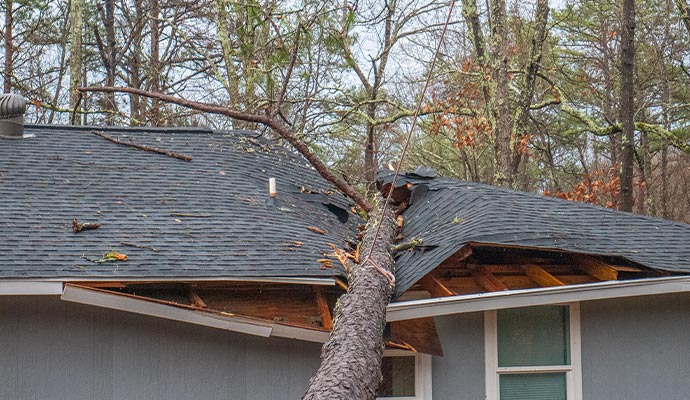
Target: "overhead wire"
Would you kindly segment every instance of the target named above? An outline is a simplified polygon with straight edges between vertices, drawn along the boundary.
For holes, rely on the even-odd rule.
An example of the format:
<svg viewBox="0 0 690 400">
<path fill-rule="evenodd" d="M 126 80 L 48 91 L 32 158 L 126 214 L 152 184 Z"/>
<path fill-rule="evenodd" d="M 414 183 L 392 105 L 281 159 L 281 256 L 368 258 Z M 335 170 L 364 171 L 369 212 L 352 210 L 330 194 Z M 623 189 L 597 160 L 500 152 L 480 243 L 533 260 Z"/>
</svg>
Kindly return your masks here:
<svg viewBox="0 0 690 400">
<path fill-rule="evenodd" d="M 384 270 L 374 261 L 370 258 L 372 254 L 379 236 L 384 216 L 390 205 L 391 196 L 399 175 L 400 169 L 402 165 L 413 134 L 416 127 L 418 118 L 430 83 L 440 50 L 443 44 L 445 36 L 452 14 L 456 1 L 450 0 L 449 11 L 442 29 L 438 44 L 433 55 L 427 76 L 418 102 L 413 115 L 411 126 L 402 150 L 400 159 L 395 169 L 392 182 L 384 203 L 383 207 L 380 212 L 381 219 L 378 221 L 372 244 L 367 255 L 363 260 L 363 263 L 367 260 L 373 264 L 376 269 L 392 283 L 395 281 L 394 276 L 389 272 Z"/>
</svg>

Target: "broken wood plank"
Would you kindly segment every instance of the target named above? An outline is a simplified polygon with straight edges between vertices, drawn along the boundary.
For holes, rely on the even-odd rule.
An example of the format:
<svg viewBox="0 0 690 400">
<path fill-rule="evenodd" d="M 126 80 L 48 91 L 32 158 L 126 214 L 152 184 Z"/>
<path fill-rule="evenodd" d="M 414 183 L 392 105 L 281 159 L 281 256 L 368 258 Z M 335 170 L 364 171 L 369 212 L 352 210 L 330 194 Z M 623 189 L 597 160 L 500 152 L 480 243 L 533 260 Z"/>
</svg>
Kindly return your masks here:
<svg viewBox="0 0 690 400">
<path fill-rule="evenodd" d="M 491 292 L 498 291 L 509 290 L 509 288 L 499 279 L 485 268 L 480 266 L 479 268 L 472 272 L 472 276 L 478 284 L 486 290 Z"/>
<path fill-rule="evenodd" d="M 335 280 L 336 286 L 337 286 L 343 290 L 346 291 L 348 290 L 348 285 L 344 282 L 338 278 L 335 278 Z"/>
<path fill-rule="evenodd" d="M 430 293 L 432 297 L 439 297 L 456 296 L 457 294 L 445 286 L 444 284 L 431 274 L 426 274 L 419 282 L 424 289 Z"/>
<path fill-rule="evenodd" d="M 333 322 L 330 309 L 324 293 L 322 288 L 318 287 L 314 287 L 315 292 L 316 296 L 317 307 L 321 316 L 322 322 L 322 326 L 326 329 L 330 331 L 333 327 Z"/>
<path fill-rule="evenodd" d="M 581 256 L 577 258 L 578 266 L 579 268 L 588 274 L 598 279 L 606 281 L 611 280 L 618 280 L 618 271 L 611 266 L 603 262 L 591 257 L 585 256 Z"/>
<path fill-rule="evenodd" d="M 443 354 L 442 346 L 436 330 L 434 319 L 429 317 L 402 321 L 390 322 L 390 340 L 396 343 L 409 346 L 410 350 L 421 353 L 442 356 Z"/>
<path fill-rule="evenodd" d="M 208 308 L 208 305 L 201 298 L 196 292 L 193 288 L 188 286 L 188 293 L 190 301 L 192 306 L 200 308 Z"/>
<path fill-rule="evenodd" d="M 545 270 L 541 267 L 533 264 L 525 265 L 525 272 L 528 277 L 543 287 L 565 286 L 565 284 L 557 278 Z"/>
</svg>

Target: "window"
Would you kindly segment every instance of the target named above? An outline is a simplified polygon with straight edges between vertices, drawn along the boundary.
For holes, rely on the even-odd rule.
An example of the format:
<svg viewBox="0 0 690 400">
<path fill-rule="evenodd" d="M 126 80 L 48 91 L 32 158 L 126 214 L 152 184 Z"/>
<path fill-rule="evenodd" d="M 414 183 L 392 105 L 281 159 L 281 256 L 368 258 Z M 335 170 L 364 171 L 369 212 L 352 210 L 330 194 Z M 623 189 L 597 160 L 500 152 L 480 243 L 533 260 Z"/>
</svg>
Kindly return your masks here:
<svg viewBox="0 0 690 400">
<path fill-rule="evenodd" d="M 581 400 L 580 324 L 579 303 L 567 305 L 543 306 L 489 311 L 485 312 L 486 386 L 487 400 Z"/>
<path fill-rule="evenodd" d="M 431 356 L 429 355 L 400 350 L 387 350 L 384 354 L 382 366 L 382 371 L 383 379 L 379 388 L 377 398 L 389 400 L 431 400 Z"/>
</svg>

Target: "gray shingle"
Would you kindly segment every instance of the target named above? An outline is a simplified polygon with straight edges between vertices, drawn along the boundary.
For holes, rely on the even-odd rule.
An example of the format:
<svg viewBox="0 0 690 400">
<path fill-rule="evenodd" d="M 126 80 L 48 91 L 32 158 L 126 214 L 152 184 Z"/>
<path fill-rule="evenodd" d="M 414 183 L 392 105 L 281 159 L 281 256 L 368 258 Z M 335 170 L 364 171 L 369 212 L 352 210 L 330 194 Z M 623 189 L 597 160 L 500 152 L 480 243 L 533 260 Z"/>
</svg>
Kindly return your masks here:
<svg viewBox="0 0 690 400">
<path fill-rule="evenodd" d="M 557 249 L 581 253 L 620 256 L 654 269 L 676 273 L 690 273 L 690 225 L 617 211 L 596 206 L 445 178 L 426 177 L 409 173 L 399 178 L 400 184 L 428 185 L 429 191 L 405 211 L 404 237 L 422 238 L 425 248 L 399 254 L 396 260 L 397 294 L 402 293 L 468 242 L 474 242 L 525 246 L 548 249 Z M 391 175 L 381 174 L 380 181 L 389 183 Z"/>
<path fill-rule="evenodd" d="M 0 278 L 117 278 L 318 277 L 345 276 L 340 269 L 321 269 L 316 261 L 329 251 L 328 242 L 344 248 L 346 241 L 355 237 L 358 218 L 350 212 L 348 200 L 339 193 L 321 194 L 332 189 L 302 158 L 251 133 L 241 132 L 216 132 L 200 129 L 105 129 L 109 136 L 191 155 L 193 160 L 188 162 L 111 143 L 90 133 L 90 128 L 58 126 L 27 126 L 25 133 L 36 136 L 19 140 L 0 140 Z M 95 264 L 79 258 L 83 255 L 96 260 L 111 249 L 129 255 L 127 262 Z M 102 222 L 100 229 L 73 234 L 71 224 L 73 217 L 82 222 Z M 274 201 L 268 195 L 268 177 L 277 177 L 279 197 Z M 344 223 L 325 205 L 344 210 L 349 219 Z M 323 236 L 307 230 L 305 226 L 316 226 L 329 231 Z M 157 248 L 161 251 L 124 246 L 120 241 Z M 310 189 L 314 194 L 301 193 L 301 186 Z"/>
</svg>

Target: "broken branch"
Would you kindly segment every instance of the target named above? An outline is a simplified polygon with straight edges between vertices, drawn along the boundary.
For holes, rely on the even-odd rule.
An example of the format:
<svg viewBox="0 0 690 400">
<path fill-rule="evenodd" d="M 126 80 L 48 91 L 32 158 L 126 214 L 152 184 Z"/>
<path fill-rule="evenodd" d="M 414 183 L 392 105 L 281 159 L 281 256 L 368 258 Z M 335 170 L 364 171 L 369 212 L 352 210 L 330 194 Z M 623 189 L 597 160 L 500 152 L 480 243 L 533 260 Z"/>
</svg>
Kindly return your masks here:
<svg viewBox="0 0 690 400">
<path fill-rule="evenodd" d="M 191 161 L 192 157 L 188 155 L 177 153 L 172 151 L 166 150 L 144 145 L 137 144 L 132 142 L 125 142 L 107 135 L 103 132 L 99 131 L 92 131 L 90 132 L 109 141 L 117 144 L 129 146 L 141 150 L 166 155 L 166 156 L 187 161 Z"/>
<path fill-rule="evenodd" d="M 228 117 L 248 122 L 260 123 L 272 129 L 291 145 L 310 162 L 322 177 L 332 183 L 347 196 L 354 200 L 365 212 L 371 212 L 373 208 L 372 204 L 355 188 L 340 177 L 333 174 L 326 165 L 309 147 L 309 146 L 298 138 L 291 129 L 279 121 L 267 115 L 262 115 L 229 109 L 222 106 L 188 100 L 160 93 L 152 92 L 140 89 L 124 87 L 82 87 L 76 89 L 80 92 L 130 93 L 186 107 L 198 111 L 214 114 L 224 115 Z"/>
<path fill-rule="evenodd" d="M 79 223 L 77 219 L 75 217 L 72 222 L 72 227 L 75 234 L 80 232 L 84 230 L 88 230 L 97 229 L 101 227 L 101 223 Z"/>
</svg>

